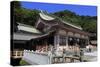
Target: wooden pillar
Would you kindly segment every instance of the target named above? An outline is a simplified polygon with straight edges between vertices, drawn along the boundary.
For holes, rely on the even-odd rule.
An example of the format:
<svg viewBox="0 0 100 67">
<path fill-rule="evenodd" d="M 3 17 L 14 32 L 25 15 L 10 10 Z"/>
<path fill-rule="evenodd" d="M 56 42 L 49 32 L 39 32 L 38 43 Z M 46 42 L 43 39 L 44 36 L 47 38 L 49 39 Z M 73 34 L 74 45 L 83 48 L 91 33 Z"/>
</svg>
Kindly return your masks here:
<svg viewBox="0 0 100 67">
<path fill-rule="evenodd" d="M 57 48 L 57 43 L 56 39 L 57 41 L 57 36 L 55 34 L 54 39 L 54 46 L 56 50 Z"/>
<path fill-rule="evenodd" d="M 15 51 L 16 55 L 17 58 L 18 51 Z"/>
<path fill-rule="evenodd" d="M 68 50 L 68 36 L 66 36 L 66 46 Z"/>
<path fill-rule="evenodd" d="M 60 41 L 60 37 L 61 36 L 57 35 L 57 50 L 60 50 L 58 49 Z"/>
<path fill-rule="evenodd" d="M 48 44 L 46 40 L 46 47 L 45 45 L 46 49 L 46 53 L 48 50 Z"/>
<path fill-rule="evenodd" d="M 87 43 L 89 46 L 89 38 L 87 38 Z"/>
<path fill-rule="evenodd" d="M 60 39 L 59 40 L 59 35 L 58 34 L 54 36 L 54 45 L 56 49 L 57 50 L 58 50 Z"/>
</svg>

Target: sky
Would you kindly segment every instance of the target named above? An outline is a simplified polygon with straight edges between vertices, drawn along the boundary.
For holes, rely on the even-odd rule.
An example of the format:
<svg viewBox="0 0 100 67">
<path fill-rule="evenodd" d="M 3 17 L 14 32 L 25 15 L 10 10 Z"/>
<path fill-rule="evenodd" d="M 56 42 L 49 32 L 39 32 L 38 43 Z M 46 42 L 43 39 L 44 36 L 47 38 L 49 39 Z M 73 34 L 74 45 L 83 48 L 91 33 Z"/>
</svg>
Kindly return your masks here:
<svg viewBox="0 0 100 67">
<path fill-rule="evenodd" d="M 97 7 L 96 6 L 92 6 L 80 5 L 64 4 L 58 4 L 46 3 L 32 2 L 23 2 L 25 1 L 21 2 L 21 6 L 28 9 L 36 9 L 46 11 L 50 13 L 51 13 L 64 10 L 68 10 L 74 12 L 79 15 L 90 16 L 97 16 Z"/>
</svg>

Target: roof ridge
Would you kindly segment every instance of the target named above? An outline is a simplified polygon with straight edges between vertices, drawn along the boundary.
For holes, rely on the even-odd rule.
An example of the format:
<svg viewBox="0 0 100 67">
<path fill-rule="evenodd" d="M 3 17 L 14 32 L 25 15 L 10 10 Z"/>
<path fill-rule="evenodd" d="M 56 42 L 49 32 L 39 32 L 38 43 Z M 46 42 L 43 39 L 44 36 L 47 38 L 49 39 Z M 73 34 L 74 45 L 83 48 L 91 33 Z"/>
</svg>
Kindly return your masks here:
<svg viewBox="0 0 100 67">
<path fill-rule="evenodd" d="M 79 25 L 77 25 L 73 23 L 68 22 L 63 19 L 52 14 L 50 15 L 49 13 L 49 15 L 59 19 L 59 20 L 64 22 L 66 24 L 70 24 L 75 27 L 76 26 L 80 28 L 81 29 L 83 28 Z"/>
<path fill-rule="evenodd" d="M 48 14 L 48 13 L 41 11 L 39 14 L 42 19 L 47 20 L 53 20 L 56 19 Z"/>
</svg>

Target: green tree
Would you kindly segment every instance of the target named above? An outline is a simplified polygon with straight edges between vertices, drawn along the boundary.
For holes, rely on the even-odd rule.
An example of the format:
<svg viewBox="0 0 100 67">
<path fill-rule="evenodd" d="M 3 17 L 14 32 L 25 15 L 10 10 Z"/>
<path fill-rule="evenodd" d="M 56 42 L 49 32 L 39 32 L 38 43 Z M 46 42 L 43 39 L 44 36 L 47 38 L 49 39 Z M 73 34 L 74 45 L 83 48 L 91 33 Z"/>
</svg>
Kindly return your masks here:
<svg viewBox="0 0 100 67">
<path fill-rule="evenodd" d="M 97 17 L 95 16 L 91 17 L 93 16 L 80 16 L 76 14 L 73 12 L 66 10 L 62 11 L 56 12 L 53 14 L 68 22 L 76 25 L 80 25 L 83 29 L 85 31 L 92 33 L 97 33 L 96 27 L 98 27 L 96 25 L 97 21 Z"/>
</svg>

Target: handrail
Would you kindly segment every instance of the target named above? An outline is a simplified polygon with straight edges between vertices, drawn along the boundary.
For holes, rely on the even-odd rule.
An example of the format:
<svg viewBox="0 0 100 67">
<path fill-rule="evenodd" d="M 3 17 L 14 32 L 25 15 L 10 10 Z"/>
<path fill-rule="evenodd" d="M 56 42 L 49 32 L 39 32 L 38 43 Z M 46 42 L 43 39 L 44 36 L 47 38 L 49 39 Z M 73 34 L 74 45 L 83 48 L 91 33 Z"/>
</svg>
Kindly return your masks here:
<svg viewBox="0 0 100 67">
<path fill-rule="evenodd" d="M 12 51 L 11 56 L 13 58 L 22 58 L 23 54 L 23 51 L 21 51 L 15 50 L 17 51 Z"/>
</svg>

